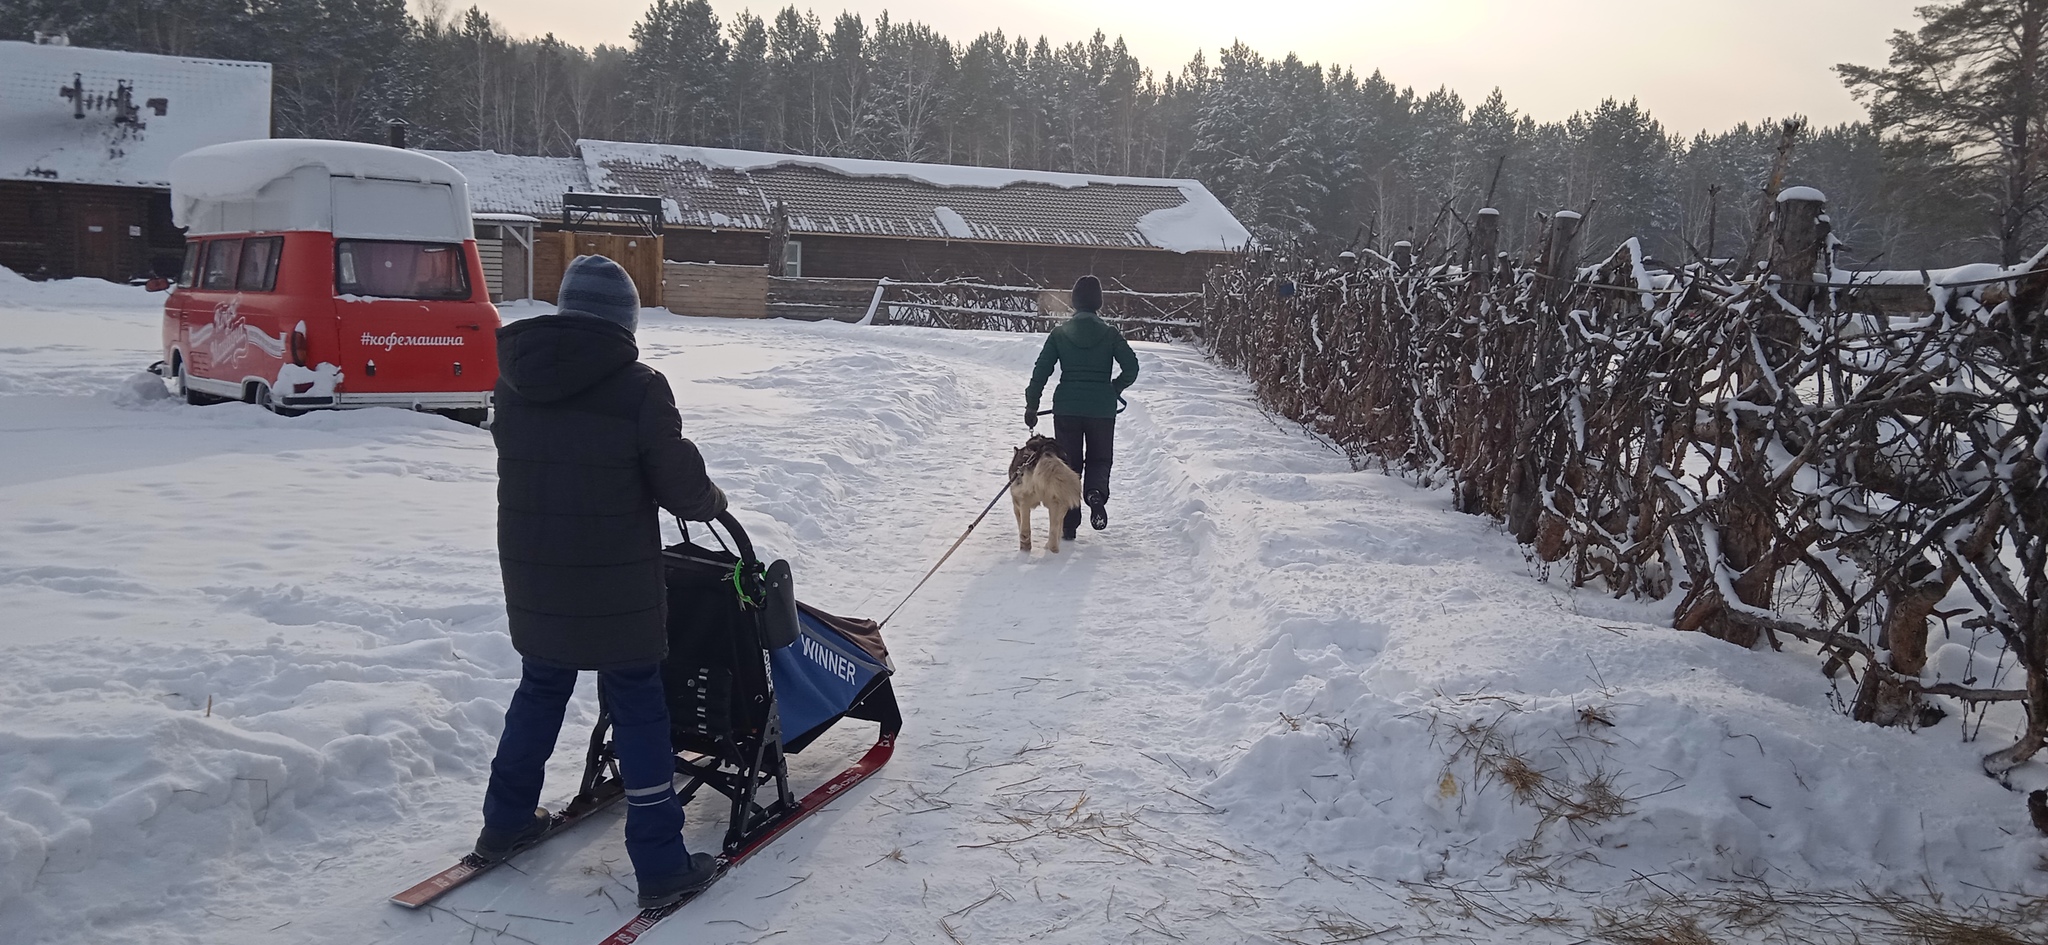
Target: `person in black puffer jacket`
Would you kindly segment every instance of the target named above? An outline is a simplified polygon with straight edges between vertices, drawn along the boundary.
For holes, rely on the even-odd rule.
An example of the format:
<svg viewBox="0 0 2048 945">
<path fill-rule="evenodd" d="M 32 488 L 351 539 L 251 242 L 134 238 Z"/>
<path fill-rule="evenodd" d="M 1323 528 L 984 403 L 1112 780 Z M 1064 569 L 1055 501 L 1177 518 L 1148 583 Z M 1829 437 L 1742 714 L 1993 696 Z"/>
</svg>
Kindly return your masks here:
<svg viewBox="0 0 2048 945">
<path fill-rule="evenodd" d="M 490 779 L 475 856 L 495 862 L 538 840 L 550 822 L 546 811 L 537 808 L 546 761 L 553 750 L 579 670 L 595 670 L 613 720 L 613 738 L 628 799 L 625 845 L 638 877 L 642 909 L 663 906 L 708 883 L 716 873 L 710 853 L 689 854 L 682 839 L 683 811 L 671 787 L 674 763 L 659 665 L 667 650 L 665 577 L 657 506 L 692 522 L 714 519 L 727 508 L 724 495 L 709 477 L 697 447 L 683 436 L 672 389 L 662 374 L 637 360 L 638 294 L 625 271 L 609 258 L 584 255 L 567 266 L 558 298 L 559 313 L 511 323 L 498 333 L 499 371 L 491 431 L 499 453 L 499 548 L 512 643 L 523 659 L 522 680 L 512 699 Z"/>
</svg>

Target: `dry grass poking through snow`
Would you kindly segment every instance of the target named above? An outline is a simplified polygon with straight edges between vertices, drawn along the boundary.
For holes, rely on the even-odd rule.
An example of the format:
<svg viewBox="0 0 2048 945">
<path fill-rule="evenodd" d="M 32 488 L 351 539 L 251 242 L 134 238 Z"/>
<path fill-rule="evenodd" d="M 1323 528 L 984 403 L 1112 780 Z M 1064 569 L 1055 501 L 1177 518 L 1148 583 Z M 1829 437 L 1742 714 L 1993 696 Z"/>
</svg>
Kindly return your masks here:
<svg viewBox="0 0 2048 945">
<path fill-rule="evenodd" d="M 2048 934 L 2048 899 L 2036 897 L 1951 905 L 1937 894 L 1914 898 L 1867 893 L 1782 891 L 1759 885 L 1700 894 L 1662 897 L 1638 908 L 1598 912 L 1593 932 L 1597 940 L 1622 945 L 1725 945 L 1753 942 L 1782 942 L 1806 945 L 2039 945 Z"/>
<path fill-rule="evenodd" d="M 1581 707 L 1576 731 L 1554 733 L 1551 743 L 1532 747 L 1520 744 L 1509 722 L 1524 711 L 1523 703 L 1501 695 L 1470 694 L 1445 698 L 1424 713 L 1434 742 L 1446 751 L 1440 790 L 1445 798 L 1457 797 L 1460 804 L 1482 802 L 1495 786 L 1503 787 L 1515 803 L 1531 806 L 1541 814 L 1534 832 L 1510 858 L 1511 865 L 1534 866 L 1548 858 L 1544 845 L 1551 827 L 1561 825 L 1580 839 L 1590 839 L 1590 828 L 1629 816 L 1637 801 L 1682 787 L 1675 782 L 1654 790 L 1631 794 L 1602 760 L 1609 743 L 1601 733 L 1612 726 L 1606 706 Z"/>
</svg>

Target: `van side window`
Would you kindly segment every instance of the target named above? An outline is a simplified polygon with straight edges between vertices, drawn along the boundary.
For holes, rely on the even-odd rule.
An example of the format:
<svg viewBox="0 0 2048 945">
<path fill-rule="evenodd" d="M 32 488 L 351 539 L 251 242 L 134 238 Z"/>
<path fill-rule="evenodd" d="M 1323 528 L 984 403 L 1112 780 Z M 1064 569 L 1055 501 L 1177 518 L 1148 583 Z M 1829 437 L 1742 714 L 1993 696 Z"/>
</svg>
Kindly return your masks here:
<svg viewBox="0 0 2048 945">
<path fill-rule="evenodd" d="M 341 240 L 336 243 L 336 291 L 339 295 L 430 300 L 461 300 L 470 296 L 466 255 L 462 244 L 355 240 Z"/>
<path fill-rule="evenodd" d="M 234 290 L 243 241 L 237 239 L 208 240 L 201 278 L 200 288 L 212 290 Z"/>
<path fill-rule="evenodd" d="M 199 241 L 189 241 L 185 248 L 184 258 L 178 282 L 179 287 L 191 288 L 196 284 L 198 274 L 199 260 L 205 244 Z"/>
<path fill-rule="evenodd" d="M 255 291 L 268 292 L 274 290 L 283 237 L 278 237 L 244 239 L 239 267 L 238 288 L 244 291 Z"/>
</svg>

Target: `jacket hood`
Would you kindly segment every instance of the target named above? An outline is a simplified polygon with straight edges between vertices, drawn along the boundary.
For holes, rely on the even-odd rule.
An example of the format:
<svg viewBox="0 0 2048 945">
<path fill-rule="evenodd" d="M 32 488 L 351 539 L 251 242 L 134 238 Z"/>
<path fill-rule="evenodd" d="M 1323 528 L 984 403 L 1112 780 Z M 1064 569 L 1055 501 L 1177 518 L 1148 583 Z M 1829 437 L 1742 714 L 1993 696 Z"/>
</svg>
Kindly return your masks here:
<svg viewBox="0 0 2048 945">
<path fill-rule="evenodd" d="M 525 399 L 542 403 L 562 400 L 584 391 L 639 358 L 633 333 L 617 323 L 581 313 L 566 312 L 517 321 L 498 330 L 499 378 Z"/>
<path fill-rule="evenodd" d="M 1082 310 L 1069 319 L 1065 326 L 1068 338 L 1080 346 L 1090 348 L 1110 342 L 1118 333 L 1093 311 Z"/>
</svg>

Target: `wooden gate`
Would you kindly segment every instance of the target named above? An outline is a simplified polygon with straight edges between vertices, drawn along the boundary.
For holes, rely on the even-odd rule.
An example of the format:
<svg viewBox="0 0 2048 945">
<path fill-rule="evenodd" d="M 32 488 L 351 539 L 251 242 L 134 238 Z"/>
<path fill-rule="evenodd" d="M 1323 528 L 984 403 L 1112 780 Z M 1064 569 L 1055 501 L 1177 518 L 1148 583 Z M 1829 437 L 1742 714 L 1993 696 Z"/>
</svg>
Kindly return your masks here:
<svg viewBox="0 0 2048 945">
<path fill-rule="evenodd" d="M 126 235 L 123 218 L 116 208 L 95 204 L 80 206 L 77 212 L 76 255 L 76 270 L 79 275 L 96 277 L 112 281 L 123 281 L 134 273 L 127 269 L 123 243 Z"/>
<path fill-rule="evenodd" d="M 556 302 L 560 282 L 567 263 L 579 255 L 603 255 L 619 263 L 634 281 L 643 306 L 658 306 L 662 304 L 662 237 L 658 235 L 558 231 L 536 234 L 534 253 L 534 294 L 539 300 L 552 303 Z"/>
</svg>

